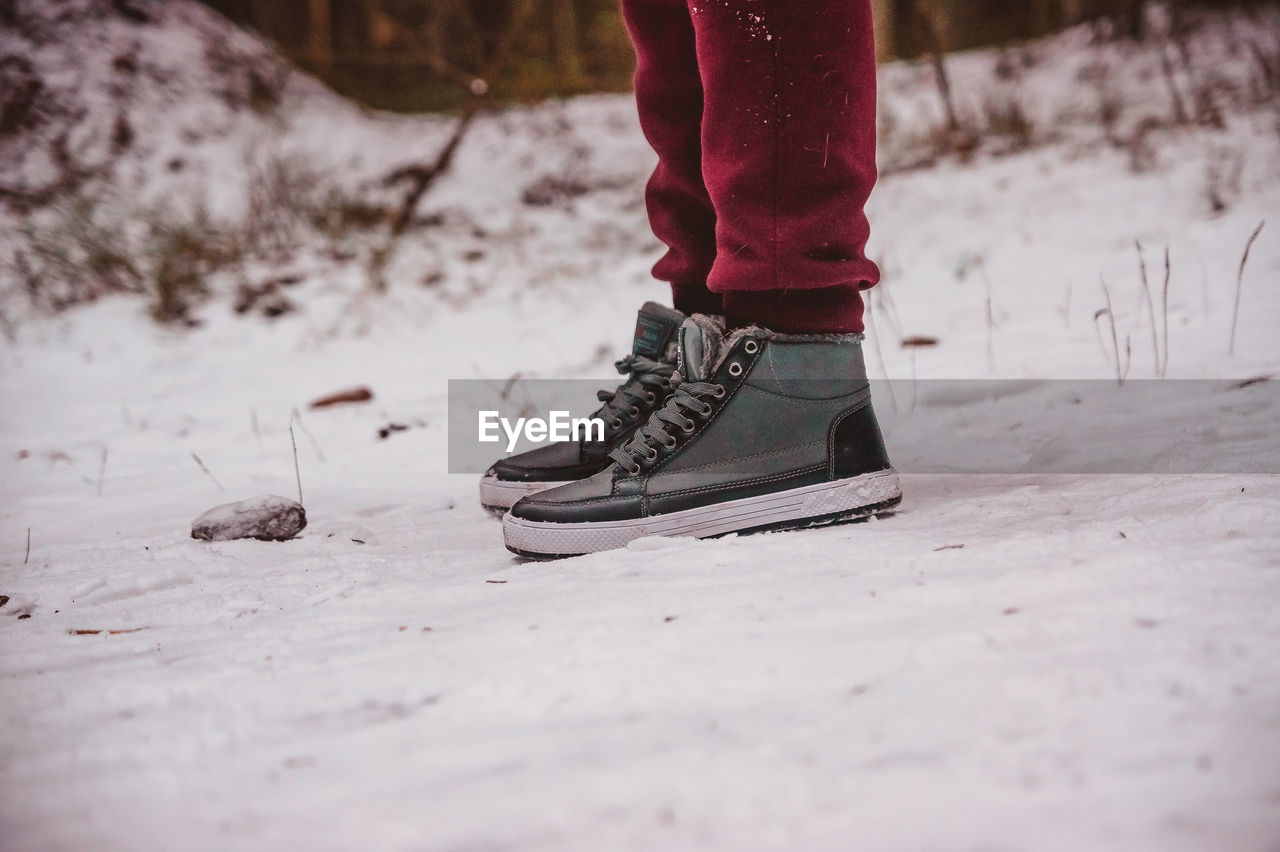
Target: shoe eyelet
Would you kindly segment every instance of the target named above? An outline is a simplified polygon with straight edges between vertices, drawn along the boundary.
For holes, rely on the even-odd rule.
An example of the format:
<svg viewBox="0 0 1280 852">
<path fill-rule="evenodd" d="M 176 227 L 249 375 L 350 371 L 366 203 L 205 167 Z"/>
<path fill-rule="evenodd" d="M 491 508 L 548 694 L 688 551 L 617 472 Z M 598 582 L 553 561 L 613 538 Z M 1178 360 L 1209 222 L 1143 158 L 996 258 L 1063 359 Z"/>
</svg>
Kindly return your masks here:
<svg viewBox="0 0 1280 852">
<path fill-rule="evenodd" d="M 726 393 L 726 388 L 722 385 L 718 384 L 715 386 L 717 391 L 713 394 L 715 398 L 720 399 L 724 397 Z"/>
<path fill-rule="evenodd" d="M 631 406 L 629 410 L 630 416 L 634 418 L 639 417 L 640 413 L 639 408 L 635 406 Z"/>
<path fill-rule="evenodd" d="M 737 377 L 741 375 L 743 371 L 742 365 L 737 362 L 733 362 L 729 365 L 728 372 L 731 377 Z"/>
<path fill-rule="evenodd" d="M 691 433 L 695 430 L 696 426 L 695 422 L 691 420 L 687 420 L 681 427 L 683 432 L 687 433 Z"/>
<path fill-rule="evenodd" d="M 655 394 L 651 392 L 646 392 L 646 402 L 649 404 L 653 404 L 656 402 L 656 398 Z"/>
<path fill-rule="evenodd" d="M 711 415 L 713 411 L 713 407 L 708 404 L 700 412 L 703 417 L 707 417 Z"/>
<path fill-rule="evenodd" d="M 674 449 L 677 445 L 677 441 L 673 436 L 670 441 L 665 441 L 663 442 L 667 449 Z"/>
<path fill-rule="evenodd" d="M 755 354 L 759 349 L 759 344 L 754 340 L 747 340 L 744 345 L 744 351 L 748 354 Z"/>
<path fill-rule="evenodd" d="M 627 470 L 629 475 L 634 476 L 639 475 L 642 470 L 641 465 L 637 464 Z"/>
<path fill-rule="evenodd" d="M 619 428 L 623 426 L 623 421 L 619 418 L 615 417 L 612 422 L 613 428 Z"/>
<path fill-rule="evenodd" d="M 649 461 L 657 460 L 659 453 L 655 448 L 649 447 L 646 456 Z"/>
</svg>

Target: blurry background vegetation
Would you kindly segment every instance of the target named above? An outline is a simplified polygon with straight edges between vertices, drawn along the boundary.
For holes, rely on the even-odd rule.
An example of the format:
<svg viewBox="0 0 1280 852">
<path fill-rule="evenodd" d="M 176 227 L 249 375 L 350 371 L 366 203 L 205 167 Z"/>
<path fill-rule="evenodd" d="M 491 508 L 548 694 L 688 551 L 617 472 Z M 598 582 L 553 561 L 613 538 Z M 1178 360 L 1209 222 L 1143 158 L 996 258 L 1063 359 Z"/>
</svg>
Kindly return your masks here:
<svg viewBox="0 0 1280 852">
<path fill-rule="evenodd" d="M 373 107 L 402 111 L 436 110 L 457 107 L 473 96 L 472 81 L 480 76 L 498 100 L 531 101 L 551 96 L 600 91 L 626 91 L 630 86 L 633 58 L 617 0 L 204 0 L 237 23 L 252 28 L 277 43 L 290 58 L 344 94 Z M 1087 20 L 1104 20 L 1115 35 L 1141 36 L 1143 0 L 874 0 L 880 59 L 912 57 L 938 50 L 955 50 L 1038 36 Z"/>
<path fill-rule="evenodd" d="M 193 310 L 234 285 L 236 312 L 274 317 L 293 308 L 282 289 L 307 279 L 292 268 L 295 257 L 318 257 L 320 268 L 356 268 L 374 293 L 407 275 L 432 288 L 449 279 L 434 260 L 411 254 L 425 245 L 439 259 L 466 245 L 465 264 L 482 263 L 488 231 L 462 213 L 423 213 L 421 202 L 446 172 L 477 117 L 493 107 L 579 93 L 629 90 L 634 60 L 616 0 L 202 0 L 237 24 L 258 31 L 280 50 L 233 44 L 231 26 L 203 15 L 173 17 L 177 29 L 204 39 L 203 49 L 184 54 L 160 49 L 163 40 L 134 40 L 120 22 L 151 27 L 166 0 L 95 0 L 70 7 L 47 0 L 0 0 L 0 29 L 13 37 L 0 66 L 0 214 L 12 227 L 0 227 L 0 335 L 6 334 L 5 300 L 52 312 L 114 292 L 148 294 L 154 317 L 169 324 L 197 322 Z M 880 59 L 921 58 L 919 66 L 887 68 L 877 128 L 881 176 L 1070 141 L 1072 155 L 1105 147 L 1123 153 L 1133 175 L 1158 168 L 1164 131 L 1200 128 L 1209 133 L 1233 132 L 1230 116 L 1258 114 L 1271 140 L 1280 101 L 1280 49 L 1275 22 L 1280 0 L 873 0 Z M 387 110 L 453 112 L 448 122 L 429 118 L 423 140 L 335 175 L 298 152 L 262 143 L 259 133 L 286 131 L 289 65 L 278 52 L 360 103 Z M 591 151 L 552 106 L 526 125 L 546 152 L 530 159 L 520 197 L 525 206 L 573 209 L 573 198 L 628 187 L 618 209 L 634 212 L 642 168 L 621 183 L 584 167 Z M 1245 148 L 1233 136 L 1205 137 L 1203 199 L 1211 216 L 1227 211 L 1244 193 Z M 95 46 L 112 52 L 110 75 L 64 75 L 78 46 L 107 22 L 123 41 Z M 165 99 L 185 90 L 220 115 L 226 133 L 154 113 L 157 89 Z M 230 156 L 243 163 L 242 182 L 217 189 L 226 198 L 243 189 L 243 208 L 210 213 L 206 175 L 222 172 Z M 1073 52 L 1006 49 L 1087 20 L 1085 38 L 1070 39 Z M 129 174 L 183 189 L 143 198 Z M 947 51 L 1000 44 L 984 56 L 946 59 Z M 969 68 L 957 77 L 963 98 L 953 97 L 950 68 Z M 1205 14 L 1221 6 L 1251 6 L 1242 14 Z M 483 278 L 466 274 L 467 288 Z"/>
</svg>

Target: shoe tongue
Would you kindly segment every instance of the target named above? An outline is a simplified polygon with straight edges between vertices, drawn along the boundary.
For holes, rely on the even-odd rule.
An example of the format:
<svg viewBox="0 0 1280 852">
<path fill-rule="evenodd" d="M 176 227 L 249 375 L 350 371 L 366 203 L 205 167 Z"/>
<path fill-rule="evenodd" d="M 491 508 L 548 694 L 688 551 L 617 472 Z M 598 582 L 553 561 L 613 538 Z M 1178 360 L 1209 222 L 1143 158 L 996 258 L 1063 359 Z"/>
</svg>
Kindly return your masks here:
<svg viewBox="0 0 1280 852">
<path fill-rule="evenodd" d="M 724 334 L 723 327 L 715 320 L 705 315 L 695 314 L 686 319 L 680 327 L 679 359 L 677 369 L 684 379 L 692 381 L 704 381 L 713 373 L 718 361 Z"/>
<path fill-rule="evenodd" d="M 668 347 L 685 318 L 684 314 L 652 301 L 644 303 L 638 314 L 632 351 L 637 355 L 655 359 L 662 359 L 666 354 Z"/>
</svg>

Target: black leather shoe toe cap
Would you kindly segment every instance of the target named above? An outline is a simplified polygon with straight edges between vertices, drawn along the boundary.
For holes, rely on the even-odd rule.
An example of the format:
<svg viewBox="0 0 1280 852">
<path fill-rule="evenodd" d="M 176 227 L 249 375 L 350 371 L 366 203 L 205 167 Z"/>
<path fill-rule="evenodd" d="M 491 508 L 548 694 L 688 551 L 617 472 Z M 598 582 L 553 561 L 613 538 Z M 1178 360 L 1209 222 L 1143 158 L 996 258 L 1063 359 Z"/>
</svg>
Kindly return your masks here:
<svg viewBox="0 0 1280 852">
<path fill-rule="evenodd" d="M 488 474 L 504 481 L 527 482 L 564 482 L 586 478 L 598 472 L 610 462 L 607 458 L 586 460 L 582 459 L 581 444 L 561 442 L 547 445 L 497 461 L 489 469 Z"/>
<path fill-rule="evenodd" d="M 585 479 L 530 495 L 516 502 L 510 510 L 515 517 L 531 521 L 563 523 L 583 523 L 625 520 L 644 517 L 643 495 L 619 495 L 614 492 L 614 471 L 610 468 Z"/>
<path fill-rule="evenodd" d="M 586 523 L 637 519 L 642 517 L 642 498 L 638 496 L 615 496 L 566 501 L 538 499 L 540 495 L 533 495 L 517 501 L 510 511 L 515 517 L 531 521 L 562 523 Z"/>
</svg>

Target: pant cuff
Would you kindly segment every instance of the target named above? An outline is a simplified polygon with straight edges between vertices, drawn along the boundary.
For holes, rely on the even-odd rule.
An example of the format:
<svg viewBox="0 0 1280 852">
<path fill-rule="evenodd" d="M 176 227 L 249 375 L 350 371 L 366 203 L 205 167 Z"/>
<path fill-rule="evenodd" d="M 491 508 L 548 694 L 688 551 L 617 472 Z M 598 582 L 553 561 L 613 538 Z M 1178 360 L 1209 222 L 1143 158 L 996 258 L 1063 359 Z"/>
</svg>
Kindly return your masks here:
<svg viewBox="0 0 1280 852">
<path fill-rule="evenodd" d="M 709 290 L 703 282 L 695 284 L 672 284 L 673 302 L 675 309 L 687 315 L 695 313 L 721 316 L 724 312 L 722 296 Z"/>
<path fill-rule="evenodd" d="M 728 291 L 722 294 L 724 311 L 728 330 L 756 324 L 777 332 L 797 334 L 842 333 L 863 333 L 863 303 L 857 284 L 850 283 L 834 286 L 804 289 L 745 291 Z"/>
</svg>

